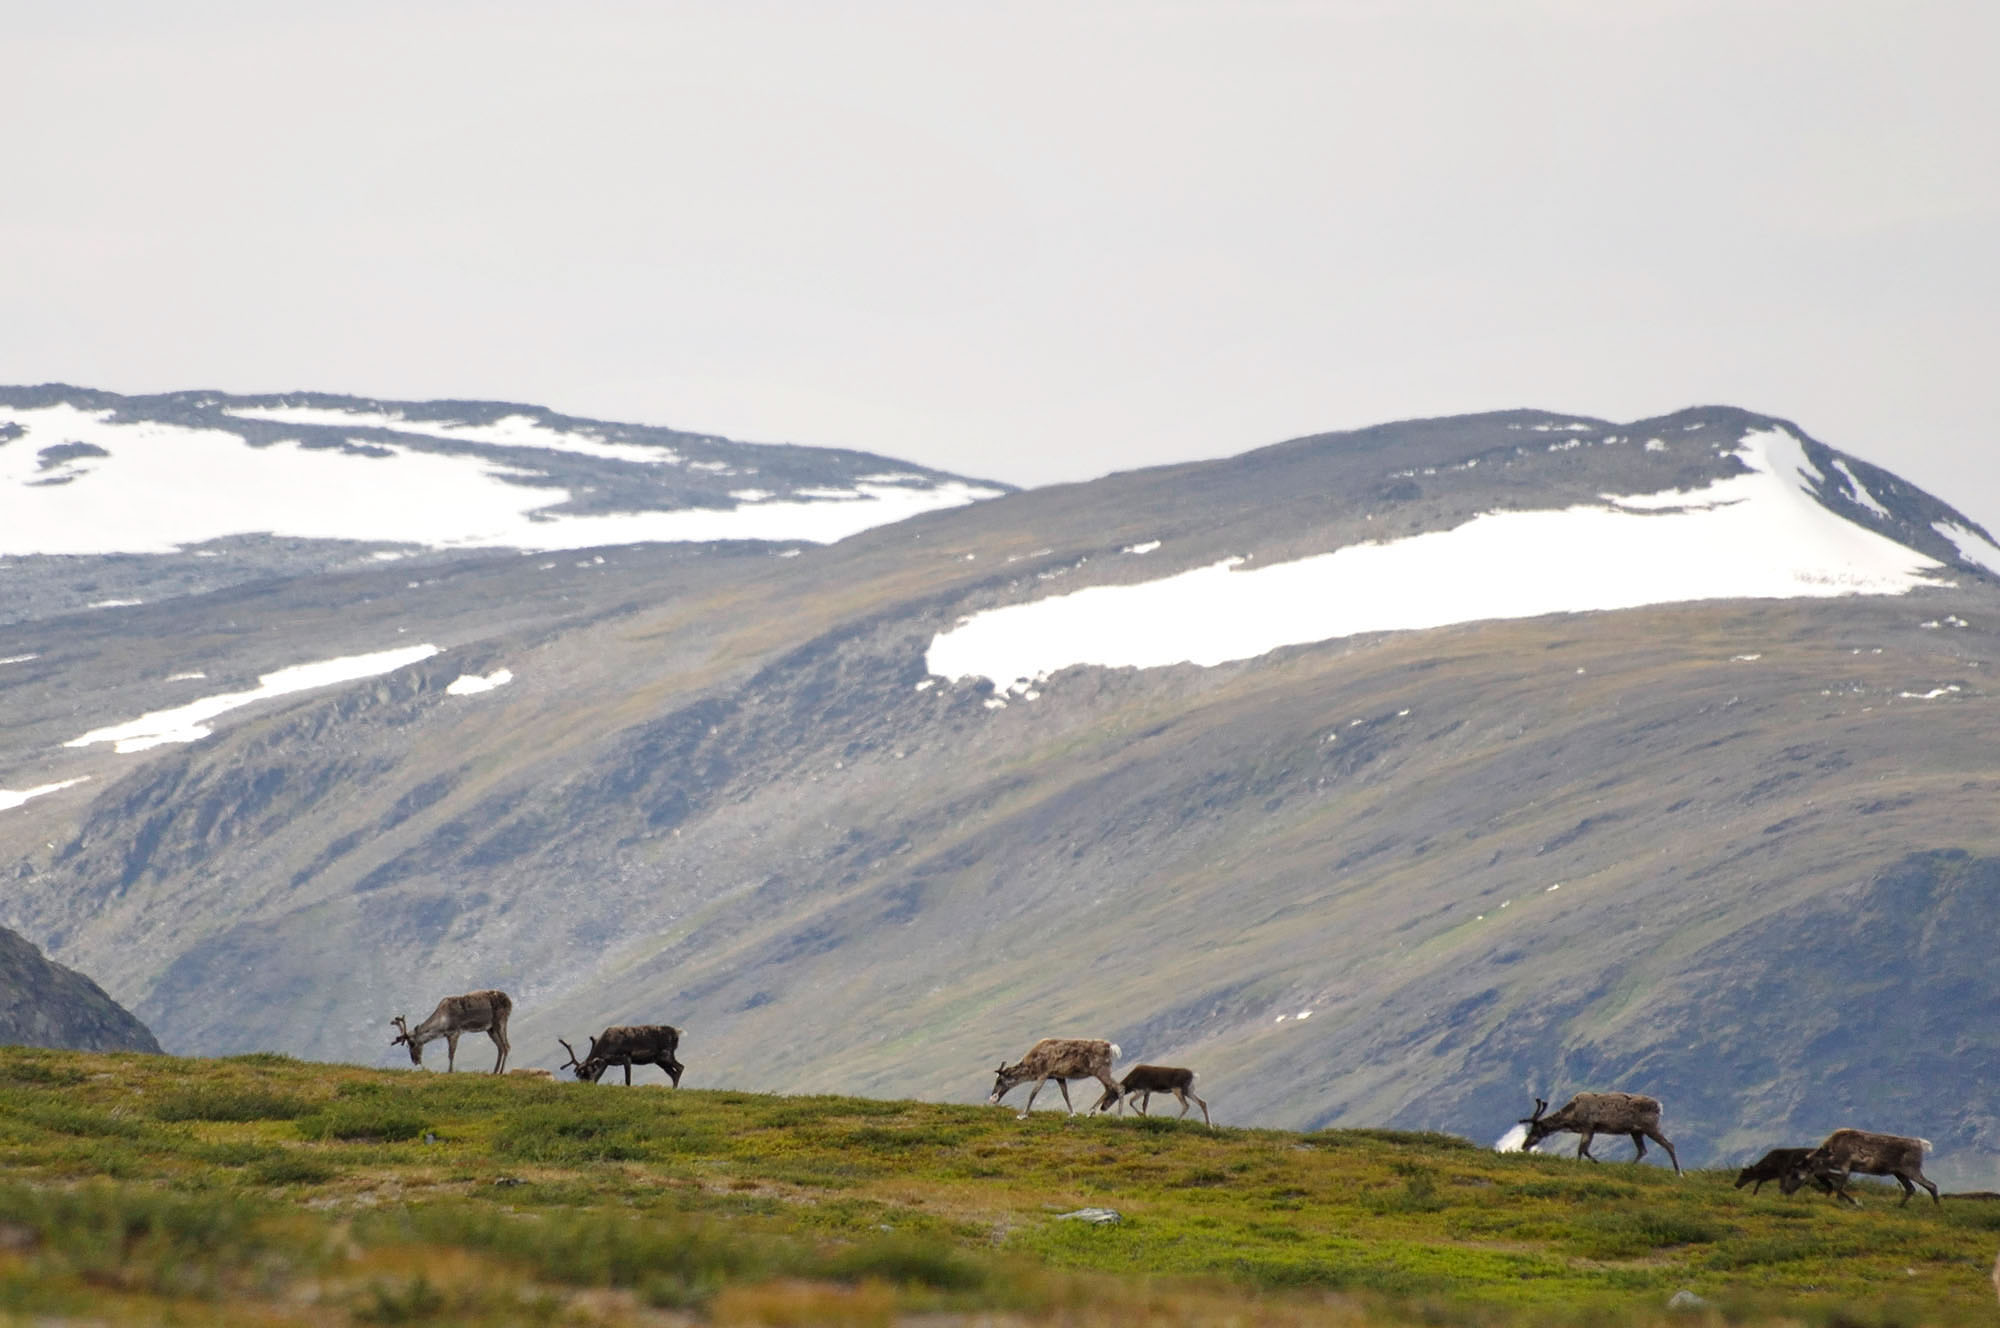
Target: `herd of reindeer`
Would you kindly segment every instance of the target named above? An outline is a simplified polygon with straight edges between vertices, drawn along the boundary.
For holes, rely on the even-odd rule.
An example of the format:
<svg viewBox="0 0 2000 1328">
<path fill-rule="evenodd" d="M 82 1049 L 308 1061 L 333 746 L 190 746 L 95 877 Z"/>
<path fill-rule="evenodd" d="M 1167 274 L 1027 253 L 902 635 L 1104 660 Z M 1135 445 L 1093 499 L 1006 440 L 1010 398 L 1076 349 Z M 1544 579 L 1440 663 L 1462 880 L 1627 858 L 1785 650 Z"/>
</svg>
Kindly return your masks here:
<svg viewBox="0 0 2000 1328">
<path fill-rule="evenodd" d="M 1171 1094 L 1181 1105 L 1180 1119 L 1196 1104 L 1212 1131 L 1207 1103 L 1193 1092 L 1193 1070 L 1141 1064 L 1115 1080 L 1110 1073 L 1121 1048 L 1100 1038 L 1044 1038 L 1014 1065 L 1001 1064 L 988 1103 L 997 1104 L 1016 1086 L 1034 1081 L 1019 1118 L 1026 1119 L 1040 1090 L 1053 1078 L 1072 1117 L 1076 1113 L 1067 1086 L 1069 1079 L 1100 1081 L 1105 1091 L 1091 1108 L 1092 1115 L 1115 1105 L 1121 1116 L 1128 1099 L 1143 1117 L 1153 1093 Z M 1813 1148 L 1775 1148 L 1739 1172 L 1736 1187 L 1775 1181 L 1787 1196 L 1809 1183 L 1839 1200 L 1859 1206 L 1846 1184 L 1854 1174 L 1892 1177 L 1902 1184 L 1904 1206 L 1921 1185 L 1940 1204 L 1938 1187 L 1922 1175 L 1922 1158 L 1932 1145 L 1916 1138 L 1842 1127 Z M 1648 1138 L 1665 1148 L 1676 1175 L 1682 1174 L 1674 1146 L 1660 1130 L 1661 1103 L 1653 1097 L 1623 1092 L 1579 1093 L 1554 1113 L 1537 1097 L 1532 1115 L 1517 1122 L 1526 1128 L 1519 1148 L 1526 1151 L 1559 1132 L 1579 1134 L 1578 1157 L 1595 1162 L 1589 1146 L 1597 1134 L 1629 1136 L 1635 1145 L 1634 1163 L 1644 1157 Z M 390 1045 L 407 1046 L 413 1064 L 422 1065 L 422 1046 L 441 1037 L 447 1044 L 448 1072 L 454 1070 L 458 1039 L 465 1034 L 487 1033 L 499 1049 L 493 1073 L 503 1073 L 510 1048 L 505 1029 L 514 1003 L 504 991 L 486 990 L 443 999 L 428 1017 L 412 1029 L 402 1015 L 390 1020 L 399 1033 Z M 592 1039 L 581 1059 L 567 1040 L 559 1039 L 576 1079 L 596 1083 L 612 1065 L 622 1066 L 629 1086 L 634 1065 L 658 1065 L 677 1088 L 685 1068 L 676 1056 L 681 1031 L 668 1025 L 611 1026 Z M 553 1078 L 547 1069 L 516 1070 L 513 1074 Z"/>
</svg>

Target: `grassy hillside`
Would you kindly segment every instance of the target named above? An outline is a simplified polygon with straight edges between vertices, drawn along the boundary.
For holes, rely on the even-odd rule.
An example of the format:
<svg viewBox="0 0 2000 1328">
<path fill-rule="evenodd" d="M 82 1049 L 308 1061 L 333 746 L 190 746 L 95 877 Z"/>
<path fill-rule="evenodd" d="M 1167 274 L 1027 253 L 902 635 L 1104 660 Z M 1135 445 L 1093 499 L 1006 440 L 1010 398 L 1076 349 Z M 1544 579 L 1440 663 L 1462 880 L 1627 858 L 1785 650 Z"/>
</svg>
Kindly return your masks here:
<svg viewBox="0 0 2000 1328">
<path fill-rule="evenodd" d="M 1899 1209 L 1878 1189 L 1851 1212 L 1822 1199 L 1733 1190 L 1729 1175 L 1492 1153 L 1446 1135 L 1350 1130 L 1298 1134 L 1041 1114 L 1024 1123 L 1004 1109 L 831 1097 L 793 1097 L 366 1070 L 255 1056 L 209 1061 L 0 1048 L 0 1323 L 69 1315 L 106 1323 L 582 1322 L 885 1323 L 924 1313 L 924 1322 L 1241 1323 L 1949 1322 L 1993 1313 L 1987 1270 L 2000 1235 L 2000 1205 L 1968 1199 Z M 1059 1216 L 1089 1205 L 1115 1208 L 1124 1220 L 1101 1227 Z M 1686 1289 L 1710 1302 L 1697 1314 L 1669 1314 L 1667 1300 Z"/>
</svg>

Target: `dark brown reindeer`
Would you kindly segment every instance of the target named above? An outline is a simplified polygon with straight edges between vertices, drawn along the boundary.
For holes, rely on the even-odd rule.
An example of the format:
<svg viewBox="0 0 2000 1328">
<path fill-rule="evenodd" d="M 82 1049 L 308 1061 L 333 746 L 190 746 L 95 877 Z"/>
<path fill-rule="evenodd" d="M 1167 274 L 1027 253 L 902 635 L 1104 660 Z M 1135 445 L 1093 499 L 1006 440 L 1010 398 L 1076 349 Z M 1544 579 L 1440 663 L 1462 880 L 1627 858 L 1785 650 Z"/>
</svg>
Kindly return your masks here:
<svg viewBox="0 0 2000 1328">
<path fill-rule="evenodd" d="M 1759 1192 L 1763 1183 L 1771 1181 L 1782 1183 L 1791 1170 L 1813 1150 L 1806 1148 L 1779 1148 L 1769 1150 L 1755 1162 L 1741 1169 L 1734 1185 L 1738 1189 L 1753 1183 L 1753 1196 Z M 1814 1178 L 1822 1191 L 1832 1193 L 1832 1183 L 1820 1178 Z"/>
<path fill-rule="evenodd" d="M 1817 1181 L 1838 1199 L 1858 1207 L 1860 1202 L 1846 1189 L 1851 1174 L 1894 1176 L 1905 1192 L 1899 1206 L 1906 1206 L 1919 1184 L 1929 1192 L 1935 1204 L 1941 1204 L 1938 1188 L 1922 1174 L 1922 1158 L 1932 1145 L 1924 1139 L 1845 1128 L 1833 1131 L 1821 1144 L 1794 1163 L 1779 1185 L 1788 1196 L 1809 1180 Z"/>
<path fill-rule="evenodd" d="M 1195 1073 L 1190 1069 L 1142 1064 L 1132 1068 L 1121 1078 L 1117 1091 L 1108 1089 L 1092 1108 L 1093 1114 L 1106 1108 L 1116 1101 L 1118 1113 L 1122 1116 L 1126 1100 L 1137 1097 L 1132 1106 L 1139 1115 L 1146 1116 L 1151 1092 L 1170 1092 L 1182 1105 L 1176 1119 L 1185 1117 L 1189 1109 L 1189 1097 L 1201 1109 L 1205 1124 L 1214 1129 L 1205 1101 L 1193 1092 Z"/>
<path fill-rule="evenodd" d="M 1647 1137 L 1659 1143 L 1668 1153 L 1676 1174 L 1681 1174 L 1674 1146 L 1659 1130 L 1661 1104 L 1652 1097 L 1621 1092 L 1579 1093 L 1555 1113 L 1546 1114 L 1547 1102 L 1537 1097 L 1533 1116 L 1519 1120 L 1529 1128 L 1521 1146 L 1524 1151 L 1533 1148 L 1544 1139 L 1558 1132 L 1575 1132 L 1581 1136 L 1577 1156 L 1595 1162 L 1588 1148 L 1596 1133 L 1629 1135 L 1635 1144 L 1635 1163 L 1645 1155 Z"/>
<path fill-rule="evenodd" d="M 623 1065 L 625 1085 L 631 1085 L 633 1065 L 659 1065 L 677 1088 L 685 1068 L 675 1057 L 681 1030 L 665 1025 L 611 1026 L 591 1039 L 587 1055 L 580 1060 L 567 1040 L 559 1039 L 571 1059 L 562 1068 L 573 1069 L 578 1080 L 597 1083 L 611 1065 Z"/>
<path fill-rule="evenodd" d="M 1106 1040 L 1080 1038 L 1046 1038 L 1037 1042 L 1017 1064 L 999 1066 L 989 1103 L 996 1104 L 1013 1088 L 1032 1079 L 1036 1082 L 1018 1119 L 1027 1119 L 1035 1097 L 1050 1078 L 1057 1081 L 1070 1116 L 1076 1114 L 1067 1090 L 1067 1079 L 1093 1077 L 1104 1084 L 1109 1097 L 1122 1098 L 1123 1091 L 1111 1075 L 1111 1067 L 1120 1049 Z"/>
<path fill-rule="evenodd" d="M 509 1051 L 506 1028 L 512 1007 L 511 998 L 503 991 L 489 989 L 443 999 L 428 1017 L 413 1030 L 399 1014 L 390 1021 L 399 1033 L 390 1045 L 407 1045 L 413 1065 L 422 1065 L 422 1048 L 425 1043 L 441 1037 L 448 1043 L 448 1072 L 455 1070 L 455 1053 L 459 1037 L 466 1033 L 487 1033 L 499 1049 L 493 1074 L 502 1073 Z"/>
</svg>

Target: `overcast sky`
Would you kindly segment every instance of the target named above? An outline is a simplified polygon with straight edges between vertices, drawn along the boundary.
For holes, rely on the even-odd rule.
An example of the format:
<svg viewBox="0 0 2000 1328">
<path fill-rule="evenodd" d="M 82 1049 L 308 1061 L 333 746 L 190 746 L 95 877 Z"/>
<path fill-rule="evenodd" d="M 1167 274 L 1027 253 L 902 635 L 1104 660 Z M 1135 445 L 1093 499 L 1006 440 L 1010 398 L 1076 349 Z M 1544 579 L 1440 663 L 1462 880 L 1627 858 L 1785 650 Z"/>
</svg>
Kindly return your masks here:
<svg viewBox="0 0 2000 1328">
<path fill-rule="evenodd" d="M 68 381 L 120 391 L 317 389 L 384 397 L 494 397 L 759 440 L 854 446 L 1027 485 L 1240 450 L 1293 435 L 1423 415 L 1533 405 L 1623 419 L 1718 401 L 1776 414 L 1934 490 L 2000 534 L 2000 482 L 1989 405 L 2000 362 L 2000 4 L 1619 0 L 1063 3 L 218 4 L 0 3 L 0 382 Z"/>
</svg>

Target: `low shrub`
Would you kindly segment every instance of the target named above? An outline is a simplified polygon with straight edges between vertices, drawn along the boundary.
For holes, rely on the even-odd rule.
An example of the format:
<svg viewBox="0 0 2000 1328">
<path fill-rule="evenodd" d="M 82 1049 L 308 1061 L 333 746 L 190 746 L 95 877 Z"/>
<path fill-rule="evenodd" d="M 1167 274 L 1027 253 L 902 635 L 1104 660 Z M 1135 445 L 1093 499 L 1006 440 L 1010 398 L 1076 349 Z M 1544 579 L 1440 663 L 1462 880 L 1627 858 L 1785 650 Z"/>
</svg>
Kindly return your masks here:
<svg viewBox="0 0 2000 1328">
<path fill-rule="evenodd" d="M 297 1119 L 296 1126 L 301 1137 L 308 1140 L 363 1140 L 381 1142 L 400 1142 L 415 1139 L 425 1132 L 429 1123 L 425 1115 L 412 1106 L 397 1100 L 335 1100 Z"/>
<path fill-rule="evenodd" d="M 270 1120 L 295 1120 L 313 1110 L 312 1104 L 296 1096 L 254 1087 L 235 1087 L 219 1085 L 196 1085 L 158 1098 L 151 1104 L 150 1113 L 155 1119 L 170 1122 L 248 1122 Z"/>
</svg>

